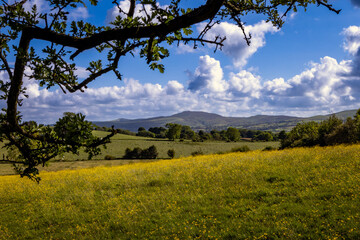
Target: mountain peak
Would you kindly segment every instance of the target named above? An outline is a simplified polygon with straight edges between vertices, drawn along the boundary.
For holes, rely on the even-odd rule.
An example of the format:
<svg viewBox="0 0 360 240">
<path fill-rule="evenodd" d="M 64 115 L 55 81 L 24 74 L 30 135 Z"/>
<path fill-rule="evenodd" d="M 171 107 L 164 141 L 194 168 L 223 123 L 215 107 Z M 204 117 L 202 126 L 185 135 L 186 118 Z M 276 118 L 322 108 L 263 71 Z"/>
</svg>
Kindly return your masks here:
<svg viewBox="0 0 360 240">
<path fill-rule="evenodd" d="M 192 118 L 196 118 L 213 117 L 211 118 L 215 117 L 219 118 L 219 117 L 223 118 L 223 116 L 217 114 L 211 113 L 200 111 L 183 111 L 183 112 L 172 115 L 171 117 L 187 118 L 191 117 Z"/>
</svg>

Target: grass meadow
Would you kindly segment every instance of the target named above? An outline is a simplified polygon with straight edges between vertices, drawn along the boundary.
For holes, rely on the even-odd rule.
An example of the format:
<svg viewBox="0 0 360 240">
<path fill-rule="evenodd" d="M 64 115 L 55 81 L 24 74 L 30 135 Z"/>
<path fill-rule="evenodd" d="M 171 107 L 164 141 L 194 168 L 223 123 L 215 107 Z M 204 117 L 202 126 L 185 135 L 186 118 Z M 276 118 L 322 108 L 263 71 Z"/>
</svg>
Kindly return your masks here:
<svg viewBox="0 0 360 240">
<path fill-rule="evenodd" d="M 56 158 L 47 165 L 43 167 L 39 166 L 39 171 L 52 171 L 67 170 L 100 166 L 112 166 L 136 163 L 140 161 L 145 162 L 154 161 L 152 160 L 134 160 L 120 159 L 124 156 L 126 148 L 132 148 L 139 147 L 143 149 L 155 145 L 159 153 L 158 159 L 168 159 L 167 151 L 170 149 L 175 149 L 175 158 L 187 157 L 196 151 L 200 151 L 206 154 L 213 154 L 215 153 L 231 151 L 231 149 L 240 147 L 246 145 L 252 150 L 258 150 L 263 149 L 268 146 L 275 148 L 279 148 L 279 142 L 251 142 L 247 141 L 233 142 L 211 141 L 206 142 L 178 141 L 170 141 L 166 140 L 134 136 L 120 134 L 116 134 L 111 140 L 111 143 L 107 144 L 105 150 L 102 146 L 101 154 L 94 157 L 89 162 L 87 153 L 82 152 L 78 155 L 72 154 L 65 154 Z M 8 175 L 15 174 L 13 166 L 10 164 L 0 164 L 0 175 Z M 94 134 L 100 137 L 105 137 L 108 133 L 103 131 L 94 131 Z M 0 158 L 4 153 L 6 156 L 6 149 L 2 148 L 4 144 L 0 142 Z M 118 160 L 109 160 L 103 161 L 106 155 L 110 155 Z"/>
<path fill-rule="evenodd" d="M 360 239 L 360 145 L 319 148 L 303 148 L 268 152 L 258 151 L 189 157 L 178 159 L 136 163 L 127 165 L 41 173 L 42 180 L 39 185 L 27 179 L 22 179 L 18 176 L 0 176 L 0 239 L 246 239 Z"/>
<path fill-rule="evenodd" d="M 175 158 L 185 157 L 190 156 L 192 152 L 201 151 L 205 154 L 210 154 L 229 151 L 234 148 L 246 145 L 252 150 L 264 149 L 265 147 L 270 146 L 275 148 L 279 147 L 279 142 L 253 142 L 245 141 L 235 142 L 213 141 L 198 142 L 186 141 L 181 142 L 177 140 L 175 141 L 169 141 L 166 139 L 158 139 L 134 136 L 120 134 L 116 134 L 111 140 L 111 143 L 107 144 L 107 148 L 103 150 L 101 155 L 95 156 L 94 159 L 104 159 L 105 155 L 111 155 L 117 158 L 120 158 L 124 156 L 126 148 L 132 148 L 139 147 L 143 149 L 155 145 L 159 153 L 158 158 L 168 158 L 167 151 L 170 149 L 175 149 Z M 81 154 L 79 156 L 69 154 L 62 157 L 66 160 L 87 159 L 87 154 Z M 95 135 L 102 137 L 106 136 L 107 132 L 99 131 L 95 131 Z"/>
</svg>

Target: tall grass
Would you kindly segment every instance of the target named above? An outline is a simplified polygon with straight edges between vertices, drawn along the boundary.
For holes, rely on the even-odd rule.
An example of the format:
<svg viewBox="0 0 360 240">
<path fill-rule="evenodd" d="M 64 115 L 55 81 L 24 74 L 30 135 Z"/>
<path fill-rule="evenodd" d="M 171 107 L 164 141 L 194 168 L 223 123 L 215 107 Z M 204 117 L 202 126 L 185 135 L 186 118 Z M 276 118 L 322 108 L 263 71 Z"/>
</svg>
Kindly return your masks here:
<svg viewBox="0 0 360 240">
<path fill-rule="evenodd" d="M 111 167 L 100 167 L 89 169 L 63 171 L 52 173 L 42 173 L 42 180 L 39 184 L 14 176 L 0 176 L 0 239 L 360 239 L 360 145 L 321 148 L 299 149 L 265 152 L 261 151 L 203 156 Z"/>
</svg>

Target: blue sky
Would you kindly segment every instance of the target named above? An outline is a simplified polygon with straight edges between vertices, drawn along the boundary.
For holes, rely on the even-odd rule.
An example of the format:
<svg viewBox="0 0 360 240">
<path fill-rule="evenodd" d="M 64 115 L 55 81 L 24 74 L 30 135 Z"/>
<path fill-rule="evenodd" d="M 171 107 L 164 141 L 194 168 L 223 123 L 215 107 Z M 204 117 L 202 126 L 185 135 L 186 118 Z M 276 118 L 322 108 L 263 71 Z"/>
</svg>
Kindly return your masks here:
<svg viewBox="0 0 360 240">
<path fill-rule="evenodd" d="M 253 36 L 251 46 L 247 46 L 242 36 L 241 30 L 231 23 L 225 22 L 214 27 L 208 34 L 208 39 L 219 34 L 228 36 L 223 50 L 215 53 L 213 46 L 206 45 L 195 50 L 188 46 L 170 46 L 170 57 L 163 61 L 166 69 L 164 74 L 149 70 L 144 60 L 137 57 L 128 56 L 120 60 L 119 69 L 123 76 L 123 81 L 117 80 L 114 75 L 109 74 L 92 83 L 84 93 L 64 94 L 58 89 L 45 90 L 39 87 L 35 80 L 24 79 L 29 96 L 21 109 L 25 120 L 34 120 L 45 123 L 52 123 L 66 111 L 86 113 L 88 120 L 111 120 L 119 118 L 142 118 L 169 115 L 188 110 L 213 112 L 226 116 L 250 116 L 259 114 L 305 116 L 330 113 L 350 109 L 360 108 L 360 0 L 335 0 L 331 2 L 335 8 L 343 10 L 338 15 L 322 7 L 311 6 L 305 14 L 301 8 L 297 13 L 289 14 L 282 29 L 277 29 L 258 16 L 249 16 L 242 19 L 247 23 L 246 28 Z M 109 1 L 102 0 L 97 8 L 77 9 L 71 15 L 73 19 L 82 19 L 99 24 L 105 24 L 117 13 Z M 79 56 L 79 77 L 86 77 L 86 60 L 97 57 L 95 51 L 88 51 Z M 46 11 L 46 4 L 41 0 L 29 1 L 38 4 Z M 184 1 L 195 6 L 205 1 Z M 194 26 L 195 33 L 201 29 L 201 24 Z M 159 3 L 165 6 L 169 1 L 164 0 Z M 124 7 L 128 0 L 123 0 Z"/>
</svg>

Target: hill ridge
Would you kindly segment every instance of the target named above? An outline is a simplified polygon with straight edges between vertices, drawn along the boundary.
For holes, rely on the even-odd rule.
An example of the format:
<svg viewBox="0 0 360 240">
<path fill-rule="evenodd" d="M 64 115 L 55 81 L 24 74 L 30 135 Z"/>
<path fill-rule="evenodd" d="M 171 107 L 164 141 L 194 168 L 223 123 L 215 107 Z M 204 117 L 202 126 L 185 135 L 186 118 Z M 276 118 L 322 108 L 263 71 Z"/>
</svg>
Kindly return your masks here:
<svg viewBox="0 0 360 240">
<path fill-rule="evenodd" d="M 139 127 L 143 127 L 147 129 L 151 127 L 164 127 L 168 123 L 175 123 L 189 126 L 194 130 L 204 130 L 209 131 L 213 129 L 221 130 L 226 129 L 231 126 L 232 127 L 243 128 L 255 130 L 267 130 L 277 132 L 283 130 L 289 130 L 297 124 L 297 123 L 307 121 L 321 121 L 326 119 L 332 114 L 324 115 L 318 115 L 310 117 L 300 117 L 281 115 L 256 115 L 248 117 L 225 117 L 219 114 L 200 111 L 185 111 L 168 116 L 162 116 L 149 118 L 131 119 L 120 118 L 112 121 L 94 121 L 93 123 L 102 127 L 109 127 L 114 126 L 115 128 L 119 128 L 137 132 Z M 348 117 L 354 116 L 357 110 L 346 110 L 334 114 L 344 120 Z"/>
</svg>

